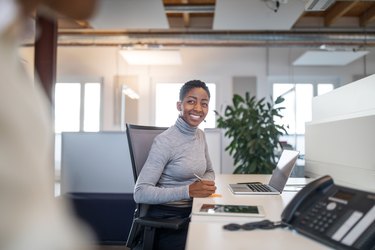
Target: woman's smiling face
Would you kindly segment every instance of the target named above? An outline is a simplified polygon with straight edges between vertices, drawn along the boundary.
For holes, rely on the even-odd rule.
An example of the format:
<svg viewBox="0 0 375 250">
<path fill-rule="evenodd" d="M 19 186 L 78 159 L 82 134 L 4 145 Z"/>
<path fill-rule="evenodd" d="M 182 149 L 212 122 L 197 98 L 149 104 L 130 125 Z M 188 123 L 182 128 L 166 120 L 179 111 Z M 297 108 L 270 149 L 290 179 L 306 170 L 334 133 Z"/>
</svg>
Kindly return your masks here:
<svg viewBox="0 0 375 250">
<path fill-rule="evenodd" d="M 209 97 L 207 92 L 201 87 L 193 88 L 185 95 L 182 101 L 177 102 L 177 108 L 180 112 L 180 115 L 184 121 L 188 123 L 192 127 L 197 127 L 205 118 L 208 112 L 209 106 Z"/>
</svg>

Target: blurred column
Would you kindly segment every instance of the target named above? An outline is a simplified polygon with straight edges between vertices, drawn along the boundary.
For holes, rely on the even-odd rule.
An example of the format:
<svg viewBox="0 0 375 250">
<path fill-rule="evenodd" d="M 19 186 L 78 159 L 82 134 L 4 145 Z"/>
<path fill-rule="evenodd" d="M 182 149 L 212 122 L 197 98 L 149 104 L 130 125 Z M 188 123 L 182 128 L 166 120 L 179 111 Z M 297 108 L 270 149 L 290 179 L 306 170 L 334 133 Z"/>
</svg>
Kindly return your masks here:
<svg viewBox="0 0 375 250">
<path fill-rule="evenodd" d="M 35 43 L 35 69 L 37 73 L 36 77 L 40 77 L 40 81 L 50 100 L 53 104 L 53 99 L 54 87 L 56 79 L 56 71 L 57 37 L 57 29 L 58 29 L 56 20 L 48 19 L 38 14 L 36 16 L 36 21 L 37 37 Z"/>
</svg>

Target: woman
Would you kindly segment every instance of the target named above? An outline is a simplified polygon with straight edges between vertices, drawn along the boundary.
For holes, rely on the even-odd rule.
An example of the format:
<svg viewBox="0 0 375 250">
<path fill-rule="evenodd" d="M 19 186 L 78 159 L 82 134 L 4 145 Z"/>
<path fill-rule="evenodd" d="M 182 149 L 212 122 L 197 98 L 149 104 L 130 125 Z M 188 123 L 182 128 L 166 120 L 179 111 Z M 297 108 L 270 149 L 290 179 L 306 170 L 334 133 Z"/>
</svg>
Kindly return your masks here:
<svg viewBox="0 0 375 250">
<path fill-rule="evenodd" d="M 152 204 L 148 213 L 149 216 L 165 218 L 168 217 L 189 217 L 191 212 L 192 204 L 192 198 L 197 197 L 207 197 L 215 192 L 214 173 L 209 155 L 204 132 L 197 127 L 205 118 L 208 112 L 209 107 L 210 93 L 208 88 L 204 82 L 197 80 L 193 80 L 184 84 L 180 90 L 179 100 L 177 103 L 177 108 L 180 113 L 176 123 L 160 135 L 156 137 L 153 144 L 148 157 L 135 185 L 134 198 L 137 203 Z M 187 227 L 182 230 L 177 231 L 169 230 L 159 230 L 156 237 L 157 249 L 184 249 L 186 240 L 187 231 Z M 196 176 L 202 177 L 201 182 Z"/>
</svg>

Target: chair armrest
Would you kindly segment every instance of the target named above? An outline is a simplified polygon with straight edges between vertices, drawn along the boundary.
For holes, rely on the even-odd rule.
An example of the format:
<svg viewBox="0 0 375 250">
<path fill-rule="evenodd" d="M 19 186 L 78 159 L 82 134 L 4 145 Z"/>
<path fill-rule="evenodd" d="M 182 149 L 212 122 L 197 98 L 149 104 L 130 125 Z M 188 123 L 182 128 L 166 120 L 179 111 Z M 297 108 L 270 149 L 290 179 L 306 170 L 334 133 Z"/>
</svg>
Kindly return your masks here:
<svg viewBox="0 0 375 250">
<path fill-rule="evenodd" d="M 171 229 L 177 230 L 184 227 L 190 220 L 190 218 L 167 218 L 169 219 L 161 218 L 156 218 L 150 217 L 144 216 L 146 217 L 140 217 L 135 219 L 134 222 L 138 223 L 139 225 L 152 227 L 156 228 L 160 228 Z"/>
</svg>

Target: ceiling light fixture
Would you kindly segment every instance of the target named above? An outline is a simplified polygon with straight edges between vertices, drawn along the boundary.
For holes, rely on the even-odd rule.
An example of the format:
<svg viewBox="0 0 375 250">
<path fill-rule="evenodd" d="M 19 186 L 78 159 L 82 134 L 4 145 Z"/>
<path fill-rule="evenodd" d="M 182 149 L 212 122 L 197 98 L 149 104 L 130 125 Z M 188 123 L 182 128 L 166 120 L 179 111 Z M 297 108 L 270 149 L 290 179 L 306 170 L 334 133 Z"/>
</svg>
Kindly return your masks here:
<svg viewBox="0 0 375 250">
<path fill-rule="evenodd" d="M 322 44 L 319 48 L 320 50 L 327 51 L 354 51 L 352 52 L 360 51 L 361 48 L 358 46 L 332 46 L 324 44 Z"/>
<path fill-rule="evenodd" d="M 164 50 L 144 49 L 124 49 L 119 51 L 119 52 L 126 62 L 131 65 L 178 65 L 182 64 L 181 56 L 179 50 Z"/>
<path fill-rule="evenodd" d="M 341 66 L 346 65 L 368 54 L 370 52 L 364 50 L 359 46 L 335 46 L 323 44 L 319 46 L 319 50 L 313 50 L 307 51 L 294 61 L 292 65 L 299 66 Z"/>
<path fill-rule="evenodd" d="M 293 64 L 295 66 L 343 66 L 348 64 L 368 54 L 368 51 L 342 51 L 344 50 L 338 51 L 333 50 L 327 51 L 328 50 L 322 51 L 307 51 L 294 61 Z"/>
</svg>

